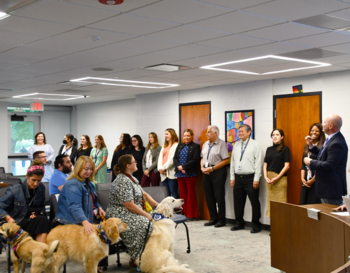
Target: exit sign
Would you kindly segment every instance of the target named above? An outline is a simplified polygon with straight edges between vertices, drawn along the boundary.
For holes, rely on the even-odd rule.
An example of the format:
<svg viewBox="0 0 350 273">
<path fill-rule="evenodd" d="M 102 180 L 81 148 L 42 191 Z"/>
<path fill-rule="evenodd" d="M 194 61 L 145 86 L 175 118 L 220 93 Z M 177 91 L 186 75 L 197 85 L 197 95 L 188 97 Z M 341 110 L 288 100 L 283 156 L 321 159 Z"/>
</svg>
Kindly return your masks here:
<svg viewBox="0 0 350 273">
<path fill-rule="evenodd" d="M 31 107 L 30 107 L 32 111 L 44 111 L 44 107 L 43 103 L 39 102 L 33 102 L 32 104 L 31 102 Z"/>
</svg>

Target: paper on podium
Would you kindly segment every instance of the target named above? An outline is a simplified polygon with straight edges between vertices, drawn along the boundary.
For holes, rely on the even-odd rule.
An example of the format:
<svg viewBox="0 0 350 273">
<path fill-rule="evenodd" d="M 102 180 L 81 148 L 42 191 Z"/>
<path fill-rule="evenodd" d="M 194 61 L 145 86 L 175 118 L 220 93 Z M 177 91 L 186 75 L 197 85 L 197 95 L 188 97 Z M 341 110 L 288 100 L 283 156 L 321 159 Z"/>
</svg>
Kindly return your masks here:
<svg viewBox="0 0 350 273">
<path fill-rule="evenodd" d="M 331 212 L 331 214 L 334 214 L 338 216 L 349 216 L 349 212 L 345 211 L 342 211 L 338 212 Z"/>
</svg>

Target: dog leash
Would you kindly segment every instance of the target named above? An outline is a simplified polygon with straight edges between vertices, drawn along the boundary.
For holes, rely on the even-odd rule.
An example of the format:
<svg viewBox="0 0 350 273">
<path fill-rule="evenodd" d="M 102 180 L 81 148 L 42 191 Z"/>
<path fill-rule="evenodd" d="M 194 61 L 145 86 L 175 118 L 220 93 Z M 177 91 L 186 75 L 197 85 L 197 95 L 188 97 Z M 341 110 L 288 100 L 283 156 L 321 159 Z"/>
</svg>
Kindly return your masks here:
<svg viewBox="0 0 350 273">
<path fill-rule="evenodd" d="M 139 261 L 139 265 L 137 269 L 139 271 L 141 271 L 140 267 L 141 263 L 141 258 L 142 254 L 144 251 L 148 236 L 149 230 L 150 230 L 150 226 L 152 221 L 150 219 L 148 225 L 148 226 L 145 238 L 144 243 L 140 256 Z"/>
</svg>

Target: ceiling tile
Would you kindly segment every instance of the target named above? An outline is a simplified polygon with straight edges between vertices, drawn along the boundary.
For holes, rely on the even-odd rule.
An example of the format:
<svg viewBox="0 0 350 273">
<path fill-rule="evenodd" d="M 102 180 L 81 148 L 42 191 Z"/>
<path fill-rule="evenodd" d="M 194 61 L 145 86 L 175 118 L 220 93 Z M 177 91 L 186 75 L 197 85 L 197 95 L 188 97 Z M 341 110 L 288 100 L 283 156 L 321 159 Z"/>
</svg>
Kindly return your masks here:
<svg viewBox="0 0 350 273">
<path fill-rule="evenodd" d="M 197 27 L 187 26 L 189 25 L 184 25 L 178 27 L 163 31 L 155 33 L 150 35 L 152 37 L 185 43 L 192 43 L 215 38 L 225 36 L 229 33 L 214 31 Z"/>
<path fill-rule="evenodd" d="M 191 58 L 218 53 L 220 52 L 229 51 L 228 49 L 217 48 L 215 47 L 211 47 L 199 45 L 190 44 L 188 45 L 179 46 L 177 47 L 160 51 L 160 53 L 166 53 L 164 54 L 174 55 L 174 59 L 184 59 Z M 181 65 L 181 62 L 180 64 L 177 65 Z"/>
<path fill-rule="evenodd" d="M 231 50 L 260 45 L 272 43 L 272 42 L 273 41 L 264 39 L 251 37 L 239 34 L 235 34 L 237 35 L 231 35 L 217 38 L 200 42 L 198 44 L 202 45 L 218 47 L 222 48 L 233 49 Z"/>
<path fill-rule="evenodd" d="M 64 0 L 67 2 L 79 5 L 92 7 L 100 9 L 104 9 L 109 11 L 120 12 L 125 12 L 145 6 L 150 5 L 148 4 L 159 2 L 159 0 L 128 0 L 119 5 L 106 5 L 102 4 L 95 0 Z"/>
<path fill-rule="evenodd" d="M 329 33 L 325 33 L 296 39 L 288 40 L 288 43 L 292 43 L 294 44 L 301 45 L 318 48 L 333 45 L 350 42 L 350 35 L 346 35 L 334 32 L 327 32 Z"/>
<path fill-rule="evenodd" d="M 32 43 L 28 44 L 29 47 L 32 47 L 44 49 L 49 48 L 52 50 L 68 54 L 85 50 L 113 43 L 134 37 L 133 35 L 121 33 L 116 34 L 115 32 L 106 31 L 88 28 L 81 28 L 74 30 L 48 38 Z M 98 36 L 102 38 L 98 41 L 93 41 L 87 38 L 91 36 Z"/>
<path fill-rule="evenodd" d="M 177 24 L 143 17 L 129 14 L 122 14 L 115 17 L 108 19 L 102 21 L 94 24 L 90 24 L 89 27 L 93 28 L 106 30 L 119 32 L 132 34 L 137 35 L 144 35 L 166 29 L 168 29 L 179 25 Z"/>
<path fill-rule="evenodd" d="M 350 43 L 343 43 L 345 44 L 340 44 L 331 46 L 323 47 L 323 49 L 334 51 L 348 53 L 350 53 Z"/>
<path fill-rule="evenodd" d="M 191 24 L 192 25 L 208 29 L 223 31 L 230 33 L 238 33 L 247 31 L 261 28 L 274 25 L 280 24 L 284 21 L 277 20 L 263 16 L 260 16 L 240 11 L 235 11 L 230 13 L 199 21 Z"/>
<path fill-rule="evenodd" d="M 178 46 L 183 44 L 185 43 L 179 42 L 166 40 L 162 39 L 158 39 L 153 37 L 143 36 L 139 37 L 116 43 L 115 45 L 118 46 L 145 50 L 150 51 L 154 51 L 161 50 Z"/>
<path fill-rule="evenodd" d="M 25 18 L 17 16 L 11 16 L 1 20 L 0 30 L 7 31 L 11 31 L 24 34 L 37 35 L 43 37 L 50 36 L 70 30 L 76 28 L 76 26 L 61 23 L 57 23 L 39 20 L 29 18 Z"/>
<path fill-rule="evenodd" d="M 347 20 L 350 20 L 350 8 L 346 9 L 345 9 L 333 12 L 327 13 L 327 15 L 328 15 L 340 18 Z M 350 6 L 350 1 L 349 4 Z"/>
<path fill-rule="evenodd" d="M 14 32 L 4 31 L 0 31 L 1 42 L 4 42 L 12 44 L 21 45 L 31 42 L 41 39 L 43 38 L 40 36 L 25 34 L 21 34 Z"/>
<path fill-rule="evenodd" d="M 54 0 L 48 0 L 46 1 L 42 1 L 19 10 L 14 13 L 17 16 L 23 16 L 23 17 L 60 23 L 76 25 L 77 26 L 81 26 L 93 23 L 106 18 L 116 15 L 118 13 L 110 11 L 94 8 L 78 5 L 76 5 L 65 2 Z"/>
<path fill-rule="evenodd" d="M 193 66 L 198 67 L 202 66 L 215 64 L 220 63 L 227 62 L 244 59 L 249 58 L 251 58 L 259 56 L 259 55 L 242 51 L 228 51 L 230 52 L 225 52 L 202 57 L 188 59 L 178 61 L 183 65 Z"/>
<path fill-rule="evenodd" d="M 4 43 L 0 43 L 0 52 L 2 52 L 10 49 L 13 48 L 17 47 L 17 46 L 16 44 Z"/>
<path fill-rule="evenodd" d="M 131 12 L 133 14 L 148 17 L 155 18 L 161 20 L 176 22 L 184 24 L 200 20 L 229 12 L 231 10 L 224 8 L 220 7 L 199 2 L 200 1 L 182 0 L 165 0 Z"/>
<path fill-rule="evenodd" d="M 227 7 L 233 9 L 241 9 L 257 5 L 269 2 L 272 0 L 233 0 L 235 1 L 229 0 L 200 0 L 200 2 L 211 3 L 211 4 L 220 6 Z"/>
<path fill-rule="evenodd" d="M 246 11 L 266 16 L 273 18 L 277 18 L 288 21 L 295 20 L 311 16 L 344 9 L 349 7 L 349 4 L 343 3 L 341 1 L 333 0 L 317 0 L 297 1 L 277 0 L 265 4 L 259 5 L 250 8 L 244 9 Z"/>
<path fill-rule="evenodd" d="M 313 35 L 327 32 L 327 30 L 313 27 L 306 26 L 294 23 L 285 23 L 278 25 L 264 28 L 256 30 L 246 32 L 243 34 L 250 36 L 278 41 L 288 40 L 301 37 Z"/>
<path fill-rule="evenodd" d="M 278 42 L 276 43 L 272 43 L 265 45 L 256 46 L 247 48 L 241 49 L 243 51 L 250 52 L 262 55 L 273 55 L 285 53 L 289 52 L 302 50 L 309 47 L 294 45 L 296 44 L 291 44 L 282 42 Z"/>
<path fill-rule="evenodd" d="M 110 78 L 130 79 L 141 77 L 151 76 L 163 74 L 165 73 L 160 71 L 155 71 L 144 69 L 133 69 L 129 70 L 110 73 L 103 76 L 103 77 Z"/>
</svg>

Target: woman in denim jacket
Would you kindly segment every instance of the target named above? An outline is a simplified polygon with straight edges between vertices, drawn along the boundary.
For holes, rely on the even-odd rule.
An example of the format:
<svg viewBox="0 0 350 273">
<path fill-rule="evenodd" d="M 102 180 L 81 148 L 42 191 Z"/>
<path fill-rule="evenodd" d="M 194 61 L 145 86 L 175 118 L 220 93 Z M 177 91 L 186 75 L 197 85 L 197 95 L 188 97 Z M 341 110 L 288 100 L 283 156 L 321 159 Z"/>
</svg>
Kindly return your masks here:
<svg viewBox="0 0 350 273">
<path fill-rule="evenodd" d="M 44 168 L 40 160 L 34 160 L 29 168 L 28 168 L 26 176 L 27 180 L 20 184 L 8 188 L 5 193 L 5 196 L 0 199 L 0 218 L 9 223 L 16 223 L 31 236 L 36 240 L 40 242 L 46 243 L 46 238 L 47 234 L 50 230 L 50 226 L 45 213 L 45 207 L 44 203 L 45 199 L 45 189 L 44 185 L 40 183 L 44 175 Z"/>
<path fill-rule="evenodd" d="M 63 225 L 70 224 L 82 224 L 87 234 L 92 234 L 93 230 L 94 216 L 98 214 L 105 216 L 105 213 L 98 201 L 98 197 L 96 193 L 94 183 L 97 183 L 94 179 L 95 165 L 92 159 L 87 156 L 80 156 L 75 165 L 72 174 L 67 178 L 67 182 L 64 185 L 60 194 L 58 202 L 58 208 L 53 227 L 63 224 Z M 108 266 L 108 256 L 100 261 L 98 271 L 102 272 L 101 266 L 102 267 Z M 97 222 L 96 217 L 94 222 Z"/>
</svg>

